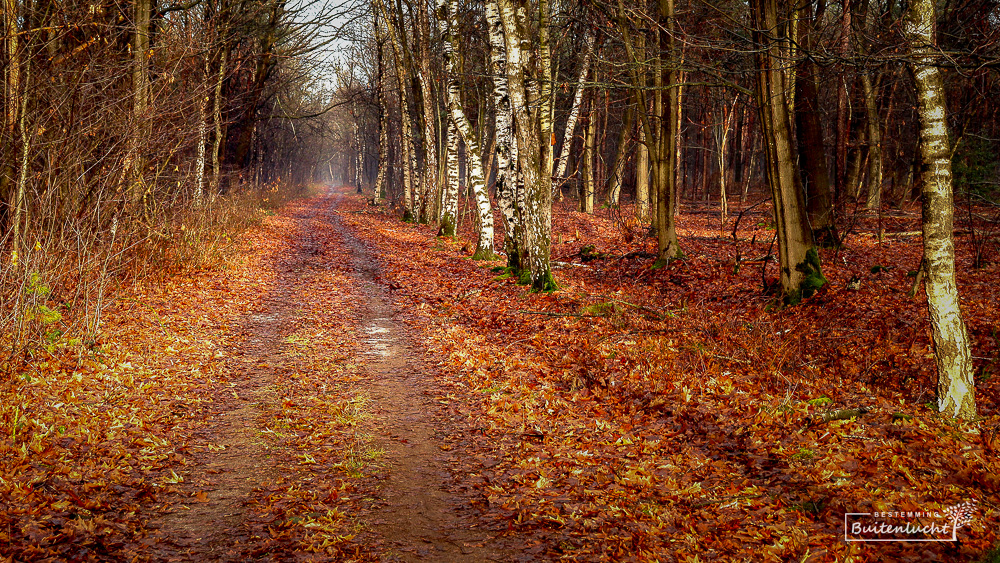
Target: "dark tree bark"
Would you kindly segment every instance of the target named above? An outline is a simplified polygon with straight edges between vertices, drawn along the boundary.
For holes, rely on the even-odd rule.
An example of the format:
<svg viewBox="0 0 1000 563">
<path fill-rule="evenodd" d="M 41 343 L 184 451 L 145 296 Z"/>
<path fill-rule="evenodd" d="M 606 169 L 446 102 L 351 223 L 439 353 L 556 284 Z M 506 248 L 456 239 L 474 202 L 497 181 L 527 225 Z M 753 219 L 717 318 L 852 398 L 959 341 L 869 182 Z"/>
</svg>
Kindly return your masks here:
<svg viewBox="0 0 1000 563">
<path fill-rule="evenodd" d="M 802 186 L 793 151 L 791 121 L 788 110 L 789 102 L 787 97 L 789 76 L 784 64 L 789 46 L 789 8 L 779 9 L 778 0 L 752 0 L 751 4 L 757 71 L 756 92 L 765 147 L 768 183 L 771 189 L 779 252 L 780 281 L 784 303 L 794 304 L 811 295 L 826 283 L 821 271 L 819 258 L 808 223 Z"/>
</svg>

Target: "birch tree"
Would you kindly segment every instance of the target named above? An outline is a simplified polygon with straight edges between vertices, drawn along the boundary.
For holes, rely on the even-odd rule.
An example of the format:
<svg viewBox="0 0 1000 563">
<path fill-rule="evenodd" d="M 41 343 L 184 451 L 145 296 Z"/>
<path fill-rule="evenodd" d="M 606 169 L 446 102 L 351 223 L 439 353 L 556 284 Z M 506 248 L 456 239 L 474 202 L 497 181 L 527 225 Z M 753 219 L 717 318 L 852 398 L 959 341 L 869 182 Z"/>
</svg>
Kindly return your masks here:
<svg viewBox="0 0 1000 563">
<path fill-rule="evenodd" d="M 387 117 L 388 111 L 385 88 L 384 42 L 382 34 L 379 12 L 373 9 L 374 36 L 376 57 L 376 74 L 375 79 L 376 99 L 378 106 L 378 132 L 379 136 L 378 159 L 378 165 L 374 190 L 374 199 L 378 200 L 384 197 L 386 192 L 386 178 L 388 170 L 388 121 Z"/>
<path fill-rule="evenodd" d="M 219 193 L 221 170 L 221 153 L 223 137 L 223 118 L 222 109 L 223 85 L 227 70 L 228 47 L 224 45 L 219 50 L 218 56 L 219 60 L 214 85 L 212 118 L 214 127 L 213 143 L 211 151 L 212 165 L 212 176 L 210 184 L 210 199 Z"/>
<path fill-rule="evenodd" d="M 450 115 L 446 119 L 446 150 L 444 182 L 441 197 L 441 209 L 439 235 L 454 237 L 457 230 L 458 218 L 459 180 L 459 158 L 460 138 L 454 121 Z"/>
<path fill-rule="evenodd" d="M 417 194 L 414 184 L 414 172 L 416 168 L 416 150 L 414 143 L 407 84 L 412 73 L 412 65 L 408 54 L 403 45 L 405 38 L 395 24 L 383 0 L 376 0 L 376 7 L 381 13 L 385 23 L 394 57 L 396 71 L 401 120 L 401 144 L 403 164 L 403 183 L 404 221 L 411 221 L 415 219 L 414 213 L 416 208 L 414 198 Z"/>
<path fill-rule="evenodd" d="M 591 65 L 591 59 L 595 49 L 596 35 L 592 30 L 588 30 L 585 39 L 585 49 L 576 83 L 572 105 L 566 123 L 562 144 L 557 162 L 553 188 L 558 198 L 561 186 L 565 183 L 570 151 L 572 147 L 577 123 L 584 96 L 586 79 Z"/>
<path fill-rule="evenodd" d="M 516 128 L 519 164 L 524 183 L 524 202 L 522 215 L 523 241 L 519 262 L 523 268 L 526 264 L 532 288 L 538 291 L 551 291 L 556 289 L 550 262 L 552 189 L 552 153 L 550 140 L 552 133 L 551 110 L 551 58 L 548 39 L 549 7 L 547 0 L 538 0 L 536 26 L 532 27 L 526 12 L 527 2 L 520 0 L 489 0 L 496 2 L 503 28 L 507 61 L 506 65 L 511 108 Z"/>
<path fill-rule="evenodd" d="M 452 122 L 460 134 L 466 146 L 466 165 L 471 186 L 477 204 L 479 234 L 473 259 L 494 259 L 495 255 L 493 246 L 494 232 L 493 214 L 482 164 L 482 154 L 480 141 L 467 117 L 461 101 L 460 83 L 455 60 L 458 47 L 458 39 L 456 35 L 458 4 L 457 0 L 438 0 L 437 7 L 444 36 L 444 59 L 447 78 L 447 98 Z"/>
<path fill-rule="evenodd" d="M 955 253 L 953 239 L 953 203 L 951 157 L 943 79 L 936 65 L 935 28 L 935 8 L 933 0 L 913 0 L 904 19 L 903 30 L 911 51 L 910 65 L 916 84 L 920 125 L 920 151 L 924 169 L 922 187 L 923 267 L 926 273 L 925 285 L 938 373 L 938 410 L 948 416 L 969 420 L 976 416 L 975 387 L 973 379 L 969 339 L 962 316 L 955 274 Z"/>
<path fill-rule="evenodd" d="M 204 182 L 204 175 L 206 163 L 207 126 L 207 106 L 208 100 L 207 85 L 210 78 L 210 68 L 209 59 L 206 55 L 203 67 L 204 71 L 204 90 L 197 93 L 197 140 L 195 164 L 195 171 L 196 175 L 193 201 L 196 208 L 201 207 L 204 202 L 205 193 Z"/>
<path fill-rule="evenodd" d="M 523 265 L 520 260 L 522 233 L 516 193 L 518 188 L 517 173 L 517 143 L 513 136 L 513 125 L 507 76 L 506 44 L 503 26 L 496 2 L 488 1 L 485 7 L 490 45 L 491 69 L 493 81 L 493 97 L 495 108 L 495 129 L 497 162 L 496 183 L 496 194 L 504 225 L 504 251 L 507 255 L 507 267 L 519 272 Z"/>
<path fill-rule="evenodd" d="M 419 78 L 421 91 L 424 155 L 424 177 L 421 183 L 422 190 L 421 197 L 422 204 L 419 213 L 419 221 L 427 224 L 435 213 L 434 207 L 436 200 L 435 194 L 439 187 L 438 172 L 438 151 L 436 118 L 432 88 L 433 79 L 431 65 L 430 44 L 431 38 L 430 23 L 425 0 L 418 0 L 417 5 L 418 20 L 417 24 L 419 43 Z"/>
</svg>

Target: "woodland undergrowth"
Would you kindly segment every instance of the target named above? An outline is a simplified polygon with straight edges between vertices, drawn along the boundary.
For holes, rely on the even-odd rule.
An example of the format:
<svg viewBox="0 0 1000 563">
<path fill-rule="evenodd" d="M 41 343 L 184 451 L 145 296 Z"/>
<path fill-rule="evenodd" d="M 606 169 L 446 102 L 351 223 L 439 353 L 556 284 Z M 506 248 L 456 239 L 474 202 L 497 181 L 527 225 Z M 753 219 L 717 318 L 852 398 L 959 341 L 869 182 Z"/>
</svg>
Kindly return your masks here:
<svg viewBox="0 0 1000 563">
<path fill-rule="evenodd" d="M 0 373 L 9 374 L 45 352 L 94 346 L 99 339 L 102 312 L 120 290 L 138 282 L 150 282 L 187 272 L 220 266 L 243 232 L 292 198 L 303 194 L 302 188 L 275 183 L 254 187 L 246 186 L 196 205 L 188 198 L 125 206 L 113 201 L 94 204 L 92 208 L 72 214 L 65 210 L 46 210 L 42 201 L 33 206 L 23 233 L 26 249 L 5 257 L 0 263 Z"/>
</svg>

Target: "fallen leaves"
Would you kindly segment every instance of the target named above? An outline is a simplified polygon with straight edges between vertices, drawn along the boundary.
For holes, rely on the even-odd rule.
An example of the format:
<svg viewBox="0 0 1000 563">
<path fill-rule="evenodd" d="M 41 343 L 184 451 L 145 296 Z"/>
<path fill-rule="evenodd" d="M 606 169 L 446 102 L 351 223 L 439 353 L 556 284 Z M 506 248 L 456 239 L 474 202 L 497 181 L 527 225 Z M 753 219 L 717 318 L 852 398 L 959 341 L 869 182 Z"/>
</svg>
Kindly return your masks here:
<svg viewBox="0 0 1000 563">
<path fill-rule="evenodd" d="M 568 241 L 554 246 L 554 257 L 571 264 L 589 244 L 587 267 L 560 268 L 558 293 L 529 295 L 521 285 L 463 257 L 461 240 L 436 239 L 430 227 L 406 224 L 364 206 L 363 200 L 345 196 L 336 211 L 323 199 L 294 204 L 248 237 L 242 265 L 124 294 L 109 311 L 104 342 L 92 349 L 44 351 L 0 387 L 0 556 L 16 560 L 149 559 L 166 552 L 148 523 L 165 511 L 211 505 L 223 467 L 198 465 L 241 451 L 203 429 L 224 405 L 257 395 L 242 386 L 255 369 L 274 377 L 245 423 L 254 445 L 267 452 L 269 476 L 247 498 L 245 558 L 295 554 L 335 560 L 377 560 L 383 547 L 365 520 L 379 502 L 382 448 L 366 431 L 377 409 L 364 390 L 363 352 L 369 335 L 359 330 L 351 303 L 364 298 L 326 214 L 337 213 L 381 261 L 377 276 L 437 362 L 440 409 L 454 427 L 435 450 L 450 458 L 452 488 L 472 497 L 481 519 L 506 534 L 524 558 L 577 561 L 632 560 L 969 560 L 996 543 L 998 386 L 989 376 L 996 367 L 996 291 L 988 276 L 960 269 L 970 330 L 976 341 L 981 421 L 961 425 L 942 419 L 924 404 L 933 399 L 933 368 L 923 302 L 906 297 L 907 271 L 920 261 L 916 242 L 883 246 L 864 238 L 822 256 L 831 287 L 800 307 L 766 314 L 758 280 L 774 266 L 750 264 L 735 274 L 726 264 L 734 245 L 682 214 L 682 241 L 689 258 L 660 271 L 649 270 L 651 242 L 637 239 L 627 246 L 607 216 L 556 212 L 553 228 Z M 956 545 L 859 547 L 842 542 L 843 513 L 946 507 L 977 497 L 983 510 Z M 740 232 L 744 254 L 764 254 L 766 243 L 749 248 L 750 232 Z M 273 323 L 273 337 L 263 343 L 254 323 Z M 871 279 L 854 292 L 843 287 L 854 276 Z M 275 314 L 277 302 L 294 302 L 287 314 Z M 769 240 L 765 226 L 756 226 L 757 240 Z"/>
<path fill-rule="evenodd" d="M 868 551 L 842 542 L 843 514 L 883 506 L 948 504 L 974 496 L 998 500 L 986 474 L 1000 470 L 977 431 L 984 423 L 954 426 L 923 405 L 934 395 L 925 305 L 905 296 L 911 282 L 904 273 L 920 260 L 917 244 L 884 246 L 865 240 L 824 256 L 824 271 L 832 286 L 800 307 L 767 314 L 758 281 L 766 262 L 721 276 L 718 264 L 733 245 L 681 216 L 682 240 L 688 259 L 654 272 L 642 253 L 655 250 L 644 240 L 627 247 L 607 217 L 556 213 L 552 221 L 555 233 L 588 233 L 552 247 L 555 259 L 570 263 L 589 245 L 588 268 L 559 268 L 560 291 L 550 295 L 529 294 L 510 277 L 498 276 L 460 256 L 461 240 L 434 239 L 430 228 L 399 224 L 386 214 L 366 213 L 347 217 L 357 233 L 375 243 L 387 283 L 401 287 L 398 295 L 437 354 L 452 389 L 445 399 L 454 416 L 482 431 L 454 442 L 477 453 L 454 461 L 456 475 L 475 474 L 484 517 L 507 523 L 509 537 L 535 546 L 540 558 L 586 560 L 868 560 L 926 560 L 928 551 L 901 544 Z M 962 280 L 980 289 L 966 292 L 971 333 L 985 335 L 998 312 L 982 309 L 996 290 L 965 271 Z M 932 546 L 935 558 L 962 561 L 998 541 L 992 525 L 963 530 L 963 542 L 955 548 Z M 995 422 L 998 399 L 995 382 L 984 380 L 978 397 L 981 411 Z M 877 262 L 876 281 L 853 293 L 844 289 L 845 279 L 866 275 Z M 996 342 L 980 338 L 982 359 L 996 364 Z M 751 252 L 764 254 L 766 242 Z M 970 465 L 976 472 L 955 473 Z"/>
</svg>

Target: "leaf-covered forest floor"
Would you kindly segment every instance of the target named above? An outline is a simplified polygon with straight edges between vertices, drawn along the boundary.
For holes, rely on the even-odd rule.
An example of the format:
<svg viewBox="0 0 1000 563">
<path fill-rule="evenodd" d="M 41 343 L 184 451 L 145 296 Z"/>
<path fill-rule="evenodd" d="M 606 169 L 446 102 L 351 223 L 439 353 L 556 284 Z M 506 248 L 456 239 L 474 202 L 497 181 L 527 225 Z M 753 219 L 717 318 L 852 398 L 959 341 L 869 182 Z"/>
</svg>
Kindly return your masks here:
<svg viewBox="0 0 1000 563">
<path fill-rule="evenodd" d="M 685 207 L 677 222 L 686 259 L 651 271 L 653 242 L 621 213 L 603 210 L 591 217 L 558 205 L 553 224 L 559 292 L 535 295 L 494 269 L 504 263 L 469 261 L 466 230 L 455 239 L 435 238 L 432 227 L 399 222 L 395 214 L 343 189 L 291 204 L 245 236 L 227 268 L 160 280 L 119 295 L 106 316 L 102 341 L 86 349 L 57 344 L 39 348 L 0 385 L 0 561 L 71 560 L 566 561 L 977 561 L 998 542 L 998 404 L 997 265 L 973 269 L 968 245 L 958 241 L 960 287 L 976 365 L 980 419 L 969 424 L 946 421 L 933 412 L 934 370 L 924 298 L 907 296 L 920 255 L 920 237 L 893 235 L 920 229 L 916 209 L 886 213 L 880 242 L 876 217 L 860 218 L 842 249 L 821 251 L 828 287 L 800 306 L 770 313 L 761 282 L 776 276 L 773 263 L 762 262 L 773 235 L 766 206 L 758 206 L 721 232 L 718 214 Z M 974 499 L 979 503 L 973 522 L 958 532 L 959 542 L 861 544 L 844 542 L 845 512 L 936 511 Z M 859 418 L 823 421 L 823 415 L 845 409 L 867 409 Z"/>
</svg>

